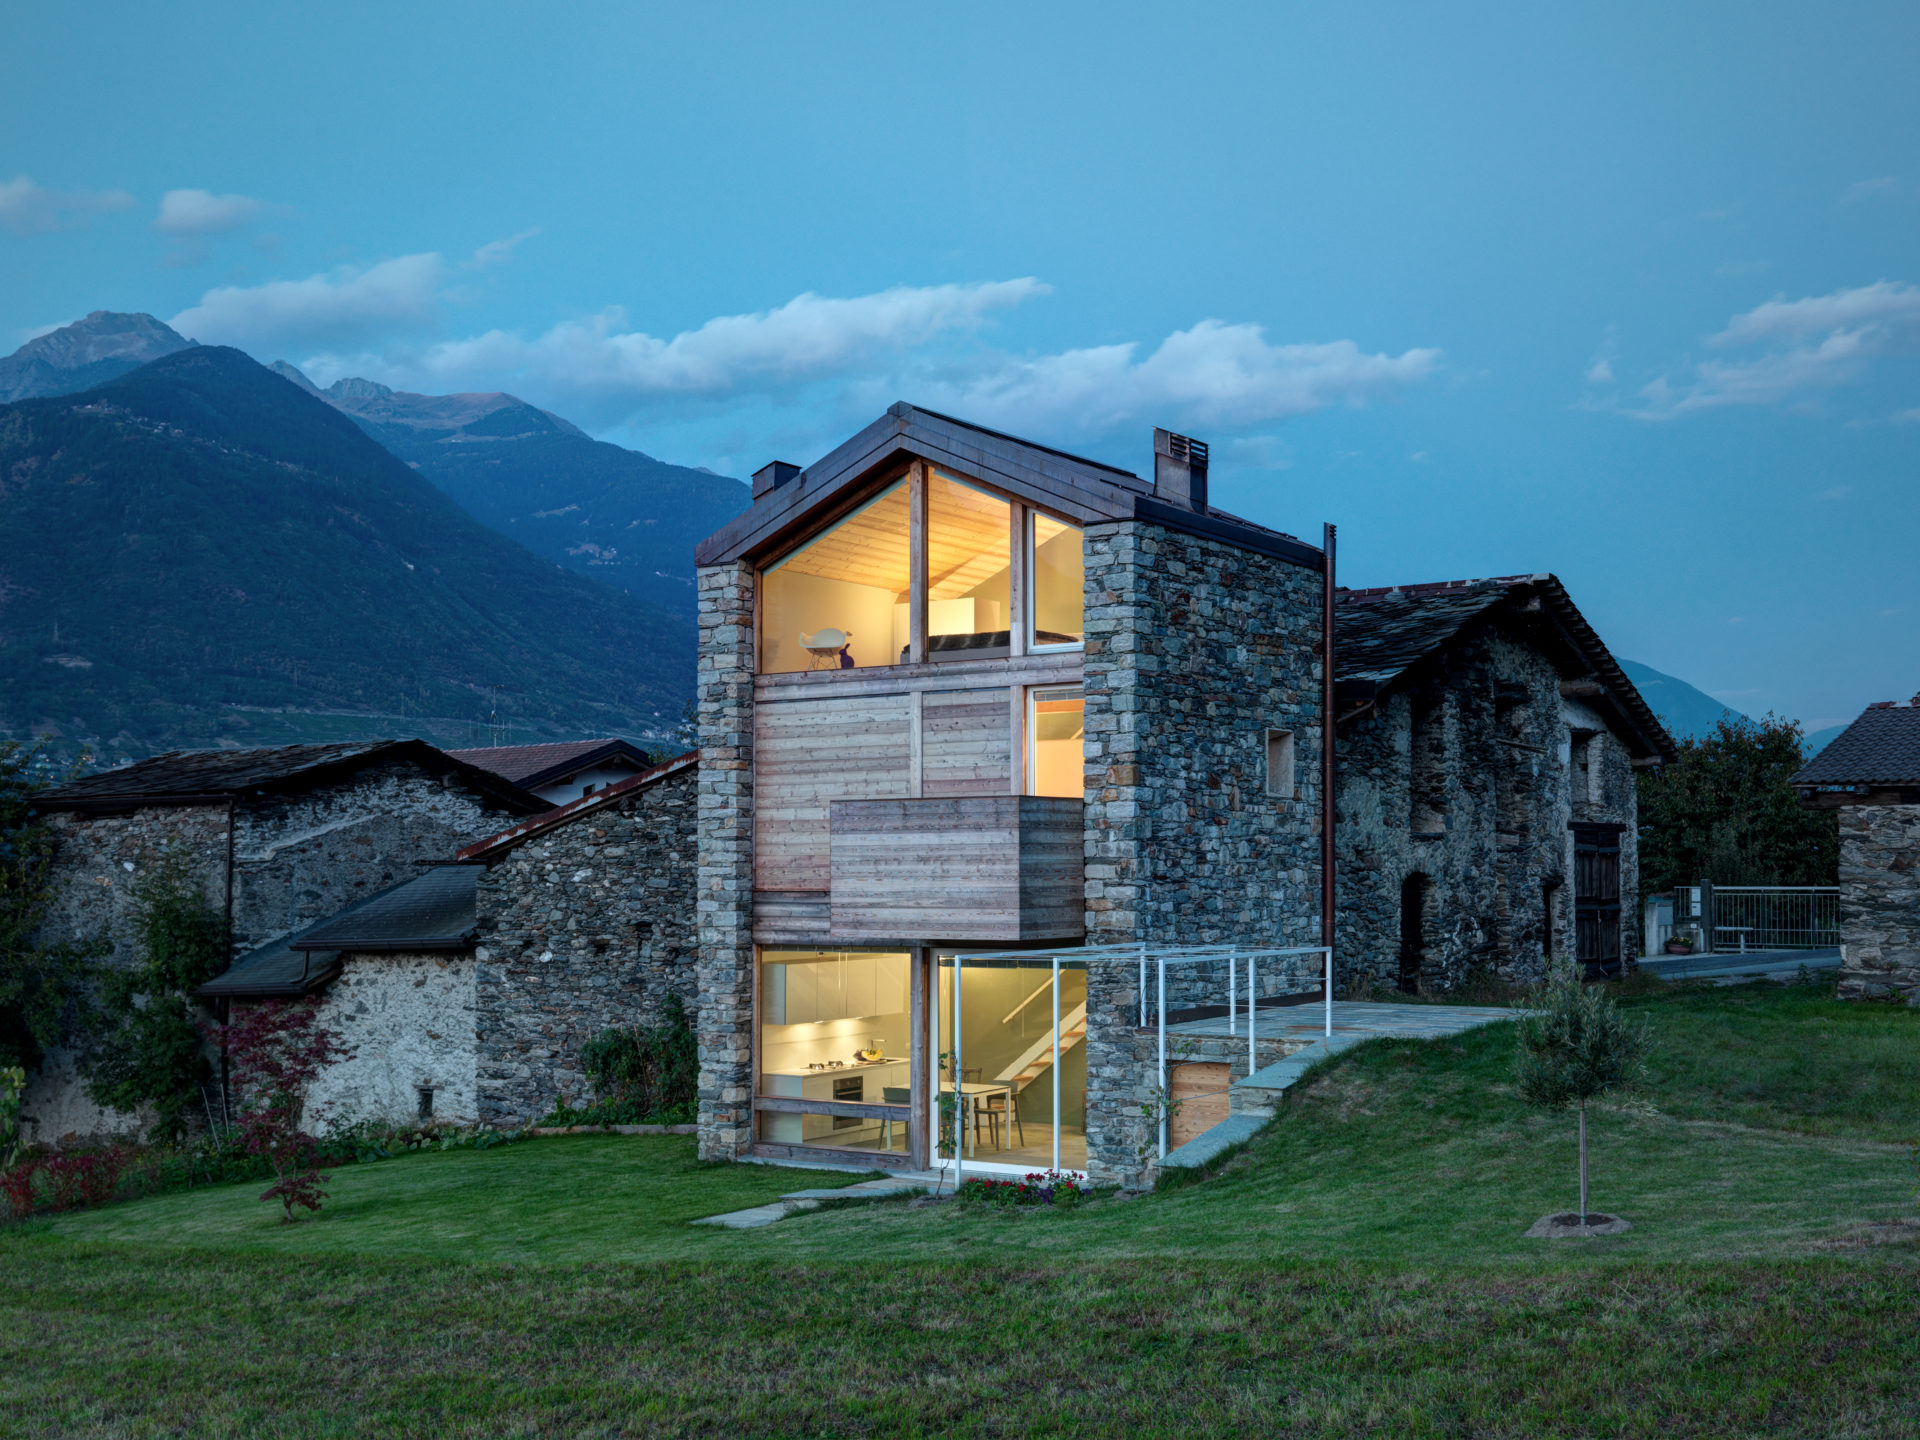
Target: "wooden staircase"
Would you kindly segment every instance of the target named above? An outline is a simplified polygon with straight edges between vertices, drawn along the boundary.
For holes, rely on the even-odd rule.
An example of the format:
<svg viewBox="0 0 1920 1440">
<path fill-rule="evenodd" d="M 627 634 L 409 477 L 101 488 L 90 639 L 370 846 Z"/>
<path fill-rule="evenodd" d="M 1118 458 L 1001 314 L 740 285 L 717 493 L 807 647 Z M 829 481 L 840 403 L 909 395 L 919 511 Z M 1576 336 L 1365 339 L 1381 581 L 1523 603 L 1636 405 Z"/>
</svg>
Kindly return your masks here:
<svg viewBox="0 0 1920 1440">
<path fill-rule="evenodd" d="M 1018 1094 L 1055 1062 L 1053 1038 L 1050 1031 L 994 1078 L 997 1083 L 1011 1083 Z M 1087 1028 L 1086 1007 L 1083 1003 L 1061 1016 L 1060 1027 L 1061 1051 L 1069 1050 L 1084 1040 Z"/>
</svg>

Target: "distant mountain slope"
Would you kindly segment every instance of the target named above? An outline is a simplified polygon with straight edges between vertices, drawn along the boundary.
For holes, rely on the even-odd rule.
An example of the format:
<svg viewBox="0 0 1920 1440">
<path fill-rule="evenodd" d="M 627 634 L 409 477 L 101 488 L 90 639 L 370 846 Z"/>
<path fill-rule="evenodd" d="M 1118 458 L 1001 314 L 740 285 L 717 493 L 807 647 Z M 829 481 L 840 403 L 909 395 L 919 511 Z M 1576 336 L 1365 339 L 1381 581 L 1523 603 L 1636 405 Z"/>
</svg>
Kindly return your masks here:
<svg viewBox="0 0 1920 1440">
<path fill-rule="evenodd" d="M 1810 758 L 1817 754 L 1836 738 L 1847 728 L 1847 724 L 1840 724 L 1805 734 L 1803 738 L 1803 744 L 1806 755 Z"/>
<path fill-rule="evenodd" d="M 560 569 L 479 523 L 339 413 L 232 349 L 193 346 L 79 396 L 0 405 L 0 724 L 14 736 L 50 730 L 70 743 L 89 739 L 107 758 L 159 748 L 311 733 L 287 716 L 326 711 L 370 716 L 369 724 L 326 724 L 319 733 L 441 733 L 423 717 L 484 720 L 496 693 L 518 739 L 664 731 L 678 719 L 693 679 L 693 628 L 689 620 Z"/>
<path fill-rule="evenodd" d="M 1686 682 L 1633 661 L 1620 659 L 1621 668 L 1676 739 L 1703 738 L 1711 733 L 1723 715 L 1739 719 L 1745 717 Z"/>
<path fill-rule="evenodd" d="M 30 341 L 0 362 L 0 402 L 70 394 L 89 389 L 193 344 L 150 315 L 96 311 L 78 321 Z"/>
<path fill-rule="evenodd" d="M 675 465 L 589 437 L 562 418 L 503 393 L 431 396 L 400 392 L 364 379 L 344 379 L 321 391 L 290 363 L 276 362 L 273 369 L 353 417 L 369 434 L 440 487 L 472 515 L 550 559 L 640 597 L 690 613 L 695 605 L 692 547 L 746 507 L 750 498 L 747 485 L 712 473 Z"/>
</svg>

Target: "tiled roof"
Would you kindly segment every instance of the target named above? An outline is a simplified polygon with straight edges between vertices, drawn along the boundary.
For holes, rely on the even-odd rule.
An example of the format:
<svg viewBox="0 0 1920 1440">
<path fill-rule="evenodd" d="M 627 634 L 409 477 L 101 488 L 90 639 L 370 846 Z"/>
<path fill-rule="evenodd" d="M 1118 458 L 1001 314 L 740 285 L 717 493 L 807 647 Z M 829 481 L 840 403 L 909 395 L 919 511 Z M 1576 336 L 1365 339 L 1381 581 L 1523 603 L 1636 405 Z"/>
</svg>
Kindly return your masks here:
<svg viewBox="0 0 1920 1440">
<path fill-rule="evenodd" d="M 512 809 L 531 813 L 545 803 L 495 773 L 463 762 L 418 739 L 341 744 L 294 745 L 238 750 L 200 750 L 167 752 L 127 766 L 90 775 L 35 796 L 35 805 L 44 810 L 89 810 L 216 801 L 250 791 L 310 789 L 383 760 L 411 759 L 433 772 L 458 774 L 468 785 Z"/>
<path fill-rule="evenodd" d="M 614 737 L 570 742 L 454 750 L 446 752 L 455 758 L 498 775 L 518 785 L 529 789 L 616 757 L 627 759 L 641 769 L 653 763 L 647 753 L 623 738 Z"/>
<path fill-rule="evenodd" d="M 595 793 L 531 818 L 503 832 L 465 847 L 458 852 L 458 860 L 469 863 L 489 861 L 531 838 L 588 814 L 636 790 L 644 788 L 698 764 L 699 753 L 694 750 L 611 784 Z"/>
<path fill-rule="evenodd" d="M 242 956 L 223 973 L 199 987 L 194 994 L 206 998 L 294 997 L 317 990 L 334 980 L 341 969 L 337 952 L 314 952 L 291 949 L 290 944 L 302 931 Z"/>
<path fill-rule="evenodd" d="M 1669 734 L 1580 612 L 1557 577 L 1545 573 L 1338 591 L 1335 615 L 1335 666 L 1337 682 L 1385 688 L 1422 660 L 1442 649 L 1482 616 L 1503 605 L 1529 607 L 1551 617 L 1587 669 L 1598 678 L 1628 730 L 1638 732 L 1634 749 L 1642 756 L 1672 759 L 1678 752 Z"/>
<path fill-rule="evenodd" d="M 448 864 L 434 867 L 419 876 L 355 903 L 288 942 L 293 949 L 366 952 L 462 949 L 471 944 L 477 931 L 476 906 L 477 872 L 470 866 Z"/>
<path fill-rule="evenodd" d="M 1795 786 L 1849 785 L 1920 786 L 1920 704 L 1880 705 L 1867 709 L 1791 779 Z"/>
</svg>

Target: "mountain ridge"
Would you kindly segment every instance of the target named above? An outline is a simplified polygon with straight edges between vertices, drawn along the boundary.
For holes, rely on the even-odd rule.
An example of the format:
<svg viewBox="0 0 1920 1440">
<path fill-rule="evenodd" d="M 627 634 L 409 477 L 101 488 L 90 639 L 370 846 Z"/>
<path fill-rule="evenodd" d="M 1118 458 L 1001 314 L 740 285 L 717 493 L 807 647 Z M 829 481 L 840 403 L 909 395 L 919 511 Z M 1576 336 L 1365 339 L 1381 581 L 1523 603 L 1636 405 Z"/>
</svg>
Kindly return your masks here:
<svg viewBox="0 0 1920 1440">
<path fill-rule="evenodd" d="M 96 310 L 82 319 L 31 339 L 10 355 L 0 359 L 0 403 L 77 393 L 119 377 L 143 365 L 195 344 L 148 314 Z"/>
</svg>

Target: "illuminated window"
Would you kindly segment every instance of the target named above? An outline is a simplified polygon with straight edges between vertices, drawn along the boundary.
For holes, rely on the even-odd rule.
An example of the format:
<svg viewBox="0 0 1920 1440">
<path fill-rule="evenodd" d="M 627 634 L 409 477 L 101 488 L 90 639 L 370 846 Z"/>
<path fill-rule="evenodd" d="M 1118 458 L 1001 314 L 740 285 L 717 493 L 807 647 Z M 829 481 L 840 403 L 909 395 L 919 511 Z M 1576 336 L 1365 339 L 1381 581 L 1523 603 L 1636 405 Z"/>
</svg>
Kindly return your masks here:
<svg viewBox="0 0 1920 1440">
<path fill-rule="evenodd" d="M 928 476 L 927 658 L 982 658 L 1009 653 L 1011 550 L 1011 505 L 999 498 L 934 470 Z"/>
<path fill-rule="evenodd" d="M 902 480 L 764 572 L 761 611 L 761 671 L 767 673 L 889 665 L 898 663 L 909 640 L 910 528 L 908 484 Z"/>
<path fill-rule="evenodd" d="M 1036 512 L 1031 517 L 1030 535 L 1032 622 L 1029 644 L 1036 649 L 1079 644 L 1083 641 L 1083 586 L 1084 580 L 1083 535 L 1080 529 Z"/>
<path fill-rule="evenodd" d="M 1028 692 L 1028 794 L 1082 799 L 1084 792 L 1084 695 L 1081 686 L 1035 688 Z"/>
</svg>

